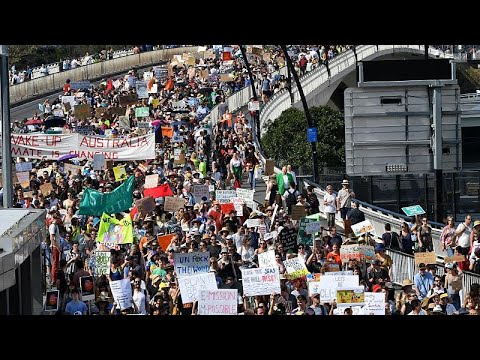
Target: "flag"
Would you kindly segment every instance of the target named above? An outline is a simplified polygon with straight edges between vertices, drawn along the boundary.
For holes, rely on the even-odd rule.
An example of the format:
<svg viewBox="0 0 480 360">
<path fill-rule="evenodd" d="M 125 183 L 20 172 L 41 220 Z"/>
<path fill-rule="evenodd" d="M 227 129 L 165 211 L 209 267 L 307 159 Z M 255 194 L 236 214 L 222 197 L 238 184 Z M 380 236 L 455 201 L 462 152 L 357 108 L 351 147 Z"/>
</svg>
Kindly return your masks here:
<svg viewBox="0 0 480 360">
<path fill-rule="evenodd" d="M 103 212 L 101 220 L 97 237 L 97 242 L 103 242 L 119 244 L 133 243 L 133 228 L 131 219 L 130 214 L 126 214 L 122 220 L 119 220 L 114 217 L 112 217 Z"/>
<path fill-rule="evenodd" d="M 164 184 L 154 188 L 150 188 L 144 189 L 143 193 L 144 197 L 151 196 L 154 198 L 169 196 L 173 196 L 173 192 L 168 184 Z"/>
<path fill-rule="evenodd" d="M 104 212 L 109 214 L 118 213 L 125 210 L 129 210 L 133 202 L 134 181 L 134 177 L 132 174 L 125 182 L 110 193 L 103 193 L 86 187 L 79 207 L 79 215 L 92 215 L 101 216 Z"/>
</svg>

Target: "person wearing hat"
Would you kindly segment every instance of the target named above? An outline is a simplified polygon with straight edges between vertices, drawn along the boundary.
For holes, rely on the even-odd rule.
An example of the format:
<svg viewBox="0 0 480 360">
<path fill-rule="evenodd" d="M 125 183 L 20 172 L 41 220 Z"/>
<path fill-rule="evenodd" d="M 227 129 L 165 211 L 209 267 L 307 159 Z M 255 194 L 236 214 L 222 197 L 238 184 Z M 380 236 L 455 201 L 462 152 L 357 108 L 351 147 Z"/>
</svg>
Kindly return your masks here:
<svg viewBox="0 0 480 360">
<path fill-rule="evenodd" d="M 98 311 L 98 315 L 109 315 L 111 310 L 109 307 L 111 298 L 108 293 L 107 291 L 102 291 L 96 299 L 95 302 L 96 307 L 97 305 Z"/>
<path fill-rule="evenodd" d="M 388 274 L 387 270 L 381 267 L 381 261 L 378 259 L 374 259 L 372 262 L 372 268 L 368 274 L 368 279 L 367 284 L 369 288 L 369 289 L 373 289 L 374 285 L 378 284 L 378 285 L 382 286 L 385 282 L 390 281 L 390 278 Z"/>
<path fill-rule="evenodd" d="M 459 306 L 458 310 L 454 305 L 454 304 L 448 302 L 449 298 L 449 294 L 444 292 L 439 295 L 440 299 L 440 303 L 439 303 L 442 308 L 442 312 L 447 315 L 454 315 L 460 308 Z"/>
<path fill-rule="evenodd" d="M 388 273 L 390 278 L 392 277 L 392 269 L 393 261 L 391 257 L 387 254 L 385 252 L 385 245 L 382 243 L 377 243 L 375 246 L 375 258 L 381 261 L 381 267 L 385 269 Z"/>
<path fill-rule="evenodd" d="M 349 188 L 349 181 L 345 179 L 345 180 L 342 181 L 342 187 L 337 194 L 336 200 L 337 204 L 337 210 L 339 210 L 342 218 L 344 220 L 348 218 L 348 215 L 351 209 L 351 202 L 354 197 L 355 199 L 355 193 L 350 189 Z"/>
</svg>

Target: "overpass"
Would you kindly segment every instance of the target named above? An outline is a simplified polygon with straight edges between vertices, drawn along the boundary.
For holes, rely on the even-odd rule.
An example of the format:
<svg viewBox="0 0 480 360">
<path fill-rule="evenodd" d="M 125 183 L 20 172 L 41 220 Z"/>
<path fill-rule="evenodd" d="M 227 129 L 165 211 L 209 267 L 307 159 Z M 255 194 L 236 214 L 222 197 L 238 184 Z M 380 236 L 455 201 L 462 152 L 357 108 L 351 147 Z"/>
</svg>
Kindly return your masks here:
<svg viewBox="0 0 480 360">
<path fill-rule="evenodd" d="M 329 65 L 329 70 L 323 65 L 300 78 L 302 87 L 309 106 L 328 104 L 331 97 L 338 88 L 352 86 L 356 86 L 355 79 L 352 75 L 355 71 L 357 61 L 369 61 L 367 60 L 410 58 L 414 56 L 424 56 L 424 45 L 362 45 L 356 47 L 356 51 L 349 50 L 333 59 Z M 290 99 L 290 95 L 286 89 L 274 94 L 260 111 L 261 136 L 266 132 L 264 126 L 267 121 L 277 119 L 283 111 L 293 106 L 300 107 L 301 103 L 297 88 L 293 87 L 294 98 L 293 105 Z M 375 229 L 375 234 L 380 237 L 384 231 L 384 226 L 387 222 L 391 224 L 393 231 L 400 232 L 400 224 L 407 220 L 406 216 L 363 202 L 359 202 L 361 211 L 365 214 L 365 218 L 371 221 Z M 388 251 L 394 262 L 393 281 L 399 284 L 406 278 L 412 279 L 417 271 L 413 256 L 394 251 Z M 444 274 L 443 259 L 447 254 L 441 250 L 439 240 L 443 224 L 429 222 L 433 229 L 434 250 L 437 255 L 437 274 Z M 226 99 L 230 112 L 247 105 L 252 95 L 250 87 L 246 87 Z M 304 185 L 312 185 L 320 203 L 320 214 L 326 220 L 326 215 L 322 205 L 325 192 L 319 185 L 306 180 Z M 463 285 L 464 291 L 468 292 L 472 283 L 480 283 L 480 276 L 467 272 L 463 277 Z M 213 127 L 219 120 L 218 107 L 214 107 L 208 117 Z M 445 57 L 438 50 L 429 48 L 429 57 Z M 261 162 L 266 163 L 259 141 L 255 138 L 256 146 L 261 155 Z M 336 222 L 337 226 L 343 227 L 343 222 L 337 213 Z M 280 74 L 286 74 L 286 67 L 279 70 Z M 278 167 L 274 167 L 276 173 L 281 171 Z"/>
<path fill-rule="evenodd" d="M 10 86 L 10 104 L 16 105 L 33 98 L 48 95 L 63 88 L 66 80 L 76 81 L 87 80 L 91 81 L 110 76 L 121 74 L 133 68 L 143 67 L 158 64 L 171 59 L 175 55 L 181 55 L 185 52 L 197 52 L 197 46 L 189 47 L 172 48 L 152 51 L 124 56 L 105 61 L 79 67 L 66 71 L 55 73 L 18 84 Z"/>
</svg>

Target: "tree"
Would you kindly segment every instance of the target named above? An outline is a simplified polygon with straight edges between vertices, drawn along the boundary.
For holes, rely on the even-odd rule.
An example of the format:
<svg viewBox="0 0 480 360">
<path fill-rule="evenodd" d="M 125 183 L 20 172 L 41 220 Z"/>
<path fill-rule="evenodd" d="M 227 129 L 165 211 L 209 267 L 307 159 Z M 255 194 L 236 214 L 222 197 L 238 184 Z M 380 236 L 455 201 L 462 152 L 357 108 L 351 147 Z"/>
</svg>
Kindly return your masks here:
<svg viewBox="0 0 480 360">
<path fill-rule="evenodd" d="M 282 113 L 281 116 L 274 121 L 269 121 L 266 125 L 266 133 L 261 140 L 262 147 L 268 157 L 274 159 L 276 163 L 281 165 L 290 164 L 295 168 L 301 168 L 306 172 L 312 172 L 312 156 L 311 147 L 307 140 L 307 122 L 304 112 L 294 108 L 289 108 Z M 339 167 L 345 165 L 345 135 L 343 114 L 326 106 L 311 107 L 310 111 L 317 129 L 318 138 L 317 141 L 317 154 L 320 166 L 325 167 Z"/>
</svg>

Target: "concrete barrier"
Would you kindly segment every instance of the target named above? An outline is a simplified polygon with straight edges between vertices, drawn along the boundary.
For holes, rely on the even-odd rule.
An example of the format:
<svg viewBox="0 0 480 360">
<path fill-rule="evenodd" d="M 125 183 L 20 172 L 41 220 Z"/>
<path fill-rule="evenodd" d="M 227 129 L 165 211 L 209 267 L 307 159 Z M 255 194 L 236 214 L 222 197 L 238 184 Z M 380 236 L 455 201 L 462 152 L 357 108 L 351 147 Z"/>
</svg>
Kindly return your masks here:
<svg viewBox="0 0 480 360">
<path fill-rule="evenodd" d="M 70 79 L 71 81 L 92 80 L 108 76 L 140 66 L 146 66 L 170 59 L 175 55 L 180 55 L 186 52 L 196 52 L 198 47 L 181 47 L 152 51 L 143 53 L 124 56 L 109 60 L 88 65 L 42 77 L 18 84 L 10 86 L 10 103 L 13 105 L 22 101 L 38 96 L 46 95 L 52 92 L 62 89 L 66 79 Z"/>
</svg>

